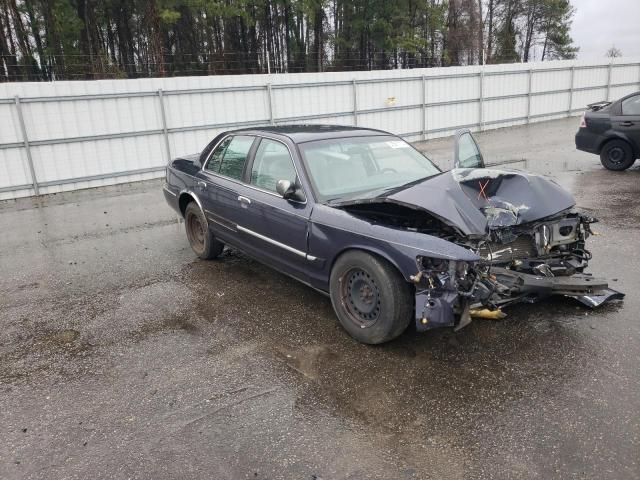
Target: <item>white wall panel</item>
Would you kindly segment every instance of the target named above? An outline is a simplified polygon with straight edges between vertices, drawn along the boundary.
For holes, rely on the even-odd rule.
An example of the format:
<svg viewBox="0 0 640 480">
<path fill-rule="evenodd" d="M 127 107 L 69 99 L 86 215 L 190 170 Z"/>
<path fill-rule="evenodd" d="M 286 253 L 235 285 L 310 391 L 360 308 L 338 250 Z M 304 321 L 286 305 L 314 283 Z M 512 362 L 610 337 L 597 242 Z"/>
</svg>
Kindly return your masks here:
<svg viewBox="0 0 640 480">
<path fill-rule="evenodd" d="M 34 191 L 23 187 L 32 181 L 14 99 L 19 95 L 37 180 L 43 194 L 162 176 L 168 158 L 163 131 L 163 116 L 158 90 L 162 89 L 170 156 L 196 153 L 229 124 L 268 124 L 272 115 L 276 124 L 297 122 L 354 125 L 354 84 L 356 80 L 358 125 L 387 130 L 399 135 L 422 132 L 424 118 L 428 138 L 448 135 L 463 126 L 489 129 L 525 123 L 528 112 L 533 122 L 568 114 L 573 66 L 573 108 L 577 110 L 608 97 L 614 99 L 640 89 L 640 61 L 628 59 L 614 59 L 611 68 L 608 62 L 557 61 L 538 63 L 379 71 L 158 78 L 151 79 L 5 83 L 0 85 L 0 199 L 31 195 Z M 151 172 L 112 176 L 117 173 L 132 172 L 141 169 L 155 169 Z M 412 135 L 410 139 L 419 140 L 421 135 Z M 271 98 L 268 93 L 267 84 L 271 84 Z"/>
<path fill-rule="evenodd" d="M 549 94 L 537 95 L 531 97 L 531 108 L 530 115 L 541 115 L 547 113 L 555 113 L 569 110 L 569 96 L 565 93 L 553 93 Z"/>
<path fill-rule="evenodd" d="M 151 97 L 140 97 L 138 98 L 120 98 L 55 102 L 29 103 L 23 102 L 22 107 L 28 134 L 30 141 L 109 134 L 125 132 L 151 130 L 161 128 L 159 104 L 157 98 Z"/>
<path fill-rule="evenodd" d="M 0 189 L 16 185 L 26 185 L 31 183 L 31 179 L 26 156 L 24 149 L 0 149 Z"/>
<path fill-rule="evenodd" d="M 477 103 L 461 103 L 463 104 L 441 105 L 428 107 L 426 113 L 426 126 L 427 130 L 444 129 L 451 126 L 454 130 L 457 126 L 476 124 L 479 122 L 479 107 Z M 462 124 L 461 120 L 466 122 Z"/>
<path fill-rule="evenodd" d="M 322 124 L 338 125 L 349 126 L 355 126 L 354 117 L 351 115 L 343 116 L 331 116 L 322 118 L 306 120 L 303 122 L 306 124 L 311 124 L 315 125 Z"/>
<path fill-rule="evenodd" d="M 573 100 L 574 108 L 579 109 L 583 108 L 586 109 L 588 104 L 606 100 L 607 93 L 606 88 L 597 88 L 599 89 L 587 90 L 583 90 L 574 92 L 574 96 Z"/>
<path fill-rule="evenodd" d="M 22 141 L 22 137 L 15 107 L 15 105 L 6 103 L 8 104 L 0 104 L 0 144 L 5 143 L 13 143 Z"/>
<path fill-rule="evenodd" d="M 282 89 L 284 88 L 272 89 L 272 94 L 274 110 L 274 118 L 281 119 L 316 114 L 328 114 L 349 111 L 353 111 L 353 89 L 352 85 L 328 85 L 326 86 L 314 86 Z M 263 118 L 269 119 L 268 112 Z"/>
<path fill-rule="evenodd" d="M 523 117 L 527 114 L 527 97 L 518 97 L 516 98 L 512 98 L 492 100 L 484 102 L 484 116 L 483 120 L 486 122 Z"/>
<path fill-rule="evenodd" d="M 570 89 L 571 87 L 571 71 L 568 69 L 565 70 L 545 71 L 540 71 L 532 70 L 532 81 L 531 88 L 532 92 L 543 92 L 551 90 Z"/>
<path fill-rule="evenodd" d="M 426 87 L 426 103 L 445 102 L 460 100 L 474 99 L 479 98 L 480 92 L 479 83 L 479 77 L 474 75 L 457 78 L 437 78 L 431 79 L 427 76 Z"/>
<path fill-rule="evenodd" d="M 637 89 L 640 89 L 640 66 L 636 65 L 624 66 L 617 65 L 612 68 L 611 79 L 612 84 L 628 83 L 632 82 L 636 84 Z"/>
<path fill-rule="evenodd" d="M 358 94 L 358 108 L 363 110 L 384 108 L 390 106 L 406 106 L 422 104 L 422 80 L 408 80 L 402 81 L 358 84 L 357 88 Z"/>
<path fill-rule="evenodd" d="M 525 72 L 514 74 L 498 75 L 484 76 L 484 96 L 489 97 L 522 94 L 528 92 L 528 71 L 523 71 Z"/>
<path fill-rule="evenodd" d="M 626 86 L 622 86 L 618 87 L 612 86 L 610 92 L 610 100 L 614 100 L 625 96 L 632 93 L 636 92 L 640 90 L 637 86 L 632 86 L 628 85 Z"/>
<path fill-rule="evenodd" d="M 378 112 L 358 115 L 358 125 L 367 128 L 372 128 L 386 130 L 398 133 L 407 133 L 418 132 L 422 130 L 421 115 L 422 109 L 409 109 L 407 110 L 397 110 L 386 112 Z"/>
<path fill-rule="evenodd" d="M 608 72 L 608 66 L 604 66 L 600 68 L 578 69 L 574 72 L 574 87 L 578 88 L 585 87 L 603 86 L 607 84 Z"/>
</svg>

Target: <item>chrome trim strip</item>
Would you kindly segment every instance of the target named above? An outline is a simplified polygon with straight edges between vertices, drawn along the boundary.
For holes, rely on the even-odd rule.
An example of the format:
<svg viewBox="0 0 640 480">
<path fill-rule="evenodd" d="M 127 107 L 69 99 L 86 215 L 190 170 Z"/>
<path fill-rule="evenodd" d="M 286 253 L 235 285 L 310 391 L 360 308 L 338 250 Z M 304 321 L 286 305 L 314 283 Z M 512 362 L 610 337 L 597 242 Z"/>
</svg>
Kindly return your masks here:
<svg viewBox="0 0 640 480">
<path fill-rule="evenodd" d="M 167 186 L 163 186 L 163 190 L 170 194 L 174 196 L 178 196 L 176 195 L 178 194 L 170 190 Z"/>
<path fill-rule="evenodd" d="M 269 237 L 263 235 L 241 226 L 237 224 L 237 230 L 243 232 L 260 239 L 275 246 L 277 246 L 292 253 L 302 257 L 310 261 L 315 261 L 317 258 L 304 252 L 277 241 Z"/>
<path fill-rule="evenodd" d="M 191 190 L 189 189 L 184 189 L 179 192 L 180 197 L 183 193 L 189 194 L 195 201 L 200 209 L 202 213 L 205 218 L 205 221 L 207 221 L 207 218 L 205 213 L 201 202 L 197 195 Z"/>
<path fill-rule="evenodd" d="M 236 225 L 232 222 L 221 216 L 209 210 L 205 210 L 205 212 L 208 216 L 207 219 L 233 232 L 237 232 Z"/>
</svg>

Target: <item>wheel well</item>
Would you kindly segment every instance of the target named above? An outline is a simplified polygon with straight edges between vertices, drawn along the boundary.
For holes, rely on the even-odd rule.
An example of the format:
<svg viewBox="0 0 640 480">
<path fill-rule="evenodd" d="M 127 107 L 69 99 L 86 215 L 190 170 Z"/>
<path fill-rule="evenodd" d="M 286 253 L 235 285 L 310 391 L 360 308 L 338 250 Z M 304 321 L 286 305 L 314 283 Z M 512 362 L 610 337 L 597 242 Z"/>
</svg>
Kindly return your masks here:
<svg viewBox="0 0 640 480">
<path fill-rule="evenodd" d="M 611 137 L 609 137 L 602 141 L 600 145 L 598 150 L 598 154 L 600 154 L 604 148 L 606 144 L 610 143 L 611 141 L 618 140 L 623 142 L 627 144 L 631 149 L 632 153 L 634 156 L 634 158 L 638 156 L 639 153 L 632 143 L 630 142 L 626 139 L 621 137 L 615 136 Z"/>
<path fill-rule="evenodd" d="M 366 248 L 360 247 L 349 247 L 339 252 L 333 259 L 330 266 L 329 273 L 330 275 L 335 265 L 335 264 L 339 258 L 348 253 L 358 251 L 366 253 L 376 257 L 388 263 L 409 283 L 408 279 L 395 261 L 380 252 Z"/>
<path fill-rule="evenodd" d="M 179 200 L 179 207 L 183 217 L 184 217 L 185 213 L 187 207 L 190 202 L 195 202 L 195 199 L 188 193 L 184 193 L 180 195 Z"/>
</svg>

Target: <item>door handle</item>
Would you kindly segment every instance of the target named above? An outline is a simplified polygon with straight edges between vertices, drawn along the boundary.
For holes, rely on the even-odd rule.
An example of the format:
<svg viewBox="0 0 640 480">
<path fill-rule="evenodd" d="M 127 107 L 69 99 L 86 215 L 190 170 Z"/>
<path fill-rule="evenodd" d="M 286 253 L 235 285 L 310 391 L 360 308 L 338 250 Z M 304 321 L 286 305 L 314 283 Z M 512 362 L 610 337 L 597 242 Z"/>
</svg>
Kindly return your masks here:
<svg viewBox="0 0 640 480">
<path fill-rule="evenodd" d="M 238 200 L 243 208 L 247 208 L 251 203 L 251 201 L 249 198 L 242 196 L 238 196 Z"/>
<path fill-rule="evenodd" d="M 202 181 L 198 181 L 197 184 L 200 190 L 205 190 L 207 186 L 206 182 Z"/>
<path fill-rule="evenodd" d="M 627 127 L 629 126 L 633 126 L 634 124 L 634 122 L 630 121 L 624 121 L 619 125 Z"/>
</svg>

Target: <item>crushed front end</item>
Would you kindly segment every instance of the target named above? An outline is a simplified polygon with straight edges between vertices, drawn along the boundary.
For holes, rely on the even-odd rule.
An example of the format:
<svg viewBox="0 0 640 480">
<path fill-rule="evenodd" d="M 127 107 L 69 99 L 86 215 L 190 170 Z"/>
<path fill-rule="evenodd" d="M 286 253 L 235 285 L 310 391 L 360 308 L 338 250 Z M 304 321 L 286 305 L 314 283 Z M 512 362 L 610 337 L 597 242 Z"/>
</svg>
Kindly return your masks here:
<svg viewBox="0 0 640 480">
<path fill-rule="evenodd" d="M 508 218 L 514 208 L 501 206 L 489 205 L 485 211 L 489 225 L 488 234 L 479 239 L 457 238 L 451 240 L 476 252 L 482 259 L 472 263 L 422 257 L 416 258 L 417 272 L 411 279 L 416 286 L 416 327 L 420 331 L 443 326 L 454 326 L 461 328 L 469 323 L 472 317 L 497 318 L 503 317 L 502 307 L 521 302 L 534 302 L 552 295 L 571 297 L 589 307 L 594 308 L 609 300 L 620 299 L 625 295 L 609 288 L 606 280 L 594 277 L 584 272 L 592 255 L 585 247 L 585 240 L 592 234 L 591 225 L 598 220 L 571 210 L 526 224 L 517 224 Z"/>
</svg>

